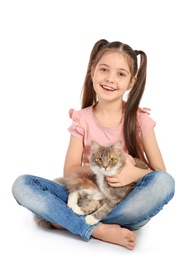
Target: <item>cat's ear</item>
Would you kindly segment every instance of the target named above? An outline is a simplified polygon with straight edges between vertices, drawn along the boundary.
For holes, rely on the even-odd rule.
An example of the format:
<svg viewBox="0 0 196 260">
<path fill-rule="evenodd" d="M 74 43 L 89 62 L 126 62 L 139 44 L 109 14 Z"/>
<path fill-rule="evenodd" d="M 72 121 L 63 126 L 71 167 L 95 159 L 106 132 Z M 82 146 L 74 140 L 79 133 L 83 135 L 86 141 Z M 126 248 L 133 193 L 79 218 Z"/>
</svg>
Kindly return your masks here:
<svg viewBox="0 0 196 260">
<path fill-rule="evenodd" d="M 122 142 L 123 141 L 119 140 L 114 144 L 114 148 L 120 150 L 124 149 L 123 148 Z"/>
<path fill-rule="evenodd" d="M 95 140 L 92 140 L 91 143 L 91 150 L 93 151 L 97 150 L 100 146 Z"/>
</svg>

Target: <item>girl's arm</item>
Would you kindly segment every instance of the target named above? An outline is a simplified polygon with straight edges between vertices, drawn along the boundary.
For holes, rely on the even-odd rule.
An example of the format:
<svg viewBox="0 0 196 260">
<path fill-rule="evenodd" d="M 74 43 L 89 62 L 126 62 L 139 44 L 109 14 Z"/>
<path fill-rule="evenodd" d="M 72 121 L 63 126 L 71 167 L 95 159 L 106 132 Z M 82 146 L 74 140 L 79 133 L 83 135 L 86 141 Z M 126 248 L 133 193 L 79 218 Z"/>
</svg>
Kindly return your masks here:
<svg viewBox="0 0 196 260">
<path fill-rule="evenodd" d="M 69 145 L 68 147 L 64 164 L 64 176 L 67 176 L 73 173 L 73 172 L 77 173 L 84 172 L 90 172 L 90 167 L 88 166 L 82 166 L 83 145 L 82 141 L 81 141 L 73 136 L 71 134 L 70 139 Z"/>
<path fill-rule="evenodd" d="M 153 129 L 149 131 L 149 132 L 146 136 L 143 141 L 143 145 L 146 156 L 151 166 L 156 170 L 161 170 L 166 171 L 166 168 L 160 151 L 156 138 L 155 134 L 154 129 Z"/>
<path fill-rule="evenodd" d="M 138 181 L 144 176 L 153 170 L 147 169 L 141 169 L 134 166 L 131 156 L 127 154 L 126 157 L 126 164 L 124 168 L 122 169 L 121 173 L 115 176 L 111 177 L 107 177 L 108 184 L 113 187 L 117 187 L 124 186 L 133 182 L 137 182 Z M 149 132 L 145 137 L 143 141 L 143 143 L 144 151 L 149 162 L 152 167 L 156 170 L 161 170 L 165 171 L 166 170 L 162 156 L 158 145 L 156 139 L 154 131 L 154 129 L 153 129 L 149 131 Z"/>
</svg>

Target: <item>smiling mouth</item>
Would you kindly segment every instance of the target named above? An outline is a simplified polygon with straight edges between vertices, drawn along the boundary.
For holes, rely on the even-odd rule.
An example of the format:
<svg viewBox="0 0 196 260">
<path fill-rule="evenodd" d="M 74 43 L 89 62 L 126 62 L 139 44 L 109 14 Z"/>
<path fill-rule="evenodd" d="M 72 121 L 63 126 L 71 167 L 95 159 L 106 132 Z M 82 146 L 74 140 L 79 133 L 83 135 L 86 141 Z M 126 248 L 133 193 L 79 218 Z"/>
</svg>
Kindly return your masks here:
<svg viewBox="0 0 196 260">
<path fill-rule="evenodd" d="M 114 91 L 117 90 L 113 88 L 108 86 L 102 85 L 100 86 L 105 90 L 110 91 Z"/>
</svg>

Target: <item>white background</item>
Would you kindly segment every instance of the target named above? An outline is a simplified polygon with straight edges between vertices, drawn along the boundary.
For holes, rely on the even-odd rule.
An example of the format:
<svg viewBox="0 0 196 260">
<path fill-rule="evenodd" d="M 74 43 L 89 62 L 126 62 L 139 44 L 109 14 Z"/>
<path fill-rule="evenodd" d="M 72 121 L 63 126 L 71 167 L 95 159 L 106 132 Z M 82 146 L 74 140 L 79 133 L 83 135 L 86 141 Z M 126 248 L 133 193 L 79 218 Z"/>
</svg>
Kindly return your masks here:
<svg viewBox="0 0 196 260">
<path fill-rule="evenodd" d="M 195 26 L 196 22 L 195 11 L 195 1 L 188 0 L 184 1 L 131 0 L 61 1 L 40 0 L 28 1 L 6 1 L 0 1 L 0 172 L 1 176 L 0 201 L 1 244 L 0 255 L 1 260 L 13 258 L 22 259 L 52 259 L 57 256 L 66 259 L 71 256 L 83 259 L 90 257 L 101 257 L 113 259 L 118 259 L 122 256 L 129 258 L 150 260 L 157 259 L 178 259 L 179 257 L 196 258 L 195 245 L 195 194 L 195 118 L 195 71 L 196 49 Z M 33 174 L 52 179 L 62 175 L 64 159 L 69 139 L 68 127 L 71 123 L 68 114 L 70 108 L 80 109 L 80 95 L 91 49 L 96 41 L 103 38 L 111 41 L 118 40 L 130 45 L 135 49 L 140 49 L 146 52 L 148 59 L 148 72 L 146 90 L 140 106 L 151 108 L 151 116 L 157 122 L 156 131 L 158 141 L 168 170 L 174 177 L 176 181 L 176 193 L 174 199 L 147 225 L 137 233 L 137 245 L 133 252 L 122 247 L 106 243 L 93 239 L 88 243 L 73 235 L 63 231 L 44 231 L 37 228 L 32 220 L 31 213 L 18 205 L 12 197 L 11 190 L 12 184 L 18 175 L 26 173 Z"/>
</svg>

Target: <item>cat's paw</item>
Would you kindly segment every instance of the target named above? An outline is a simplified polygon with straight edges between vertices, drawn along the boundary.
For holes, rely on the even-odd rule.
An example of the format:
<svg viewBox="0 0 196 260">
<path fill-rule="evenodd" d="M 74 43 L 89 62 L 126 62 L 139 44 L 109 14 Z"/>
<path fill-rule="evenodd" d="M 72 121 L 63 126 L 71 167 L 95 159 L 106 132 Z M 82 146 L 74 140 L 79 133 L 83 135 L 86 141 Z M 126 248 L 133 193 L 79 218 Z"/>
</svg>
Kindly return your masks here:
<svg viewBox="0 0 196 260">
<path fill-rule="evenodd" d="M 85 215 L 85 214 L 78 205 L 77 202 L 77 195 L 73 193 L 74 194 L 70 194 L 68 200 L 67 204 L 70 209 L 72 209 L 73 212 L 79 215 Z"/>
<path fill-rule="evenodd" d="M 85 215 L 85 214 L 78 205 L 72 205 L 72 207 L 70 207 L 74 213 L 76 213 L 78 215 Z"/>
<path fill-rule="evenodd" d="M 91 215 L 87 215 L 85 218 L 86 223 L 90 225 L 93 225 L 99 222 L 100 221 Z"/>
<path fill-rule="evenodd" d="M 72 209 L 73 212 L 79 215 L 85 215 L 85 214 L 77 204 L 72 203 L 72 201 L 68 201 L 68 206 L 71 210 Z"/>
</svg>

